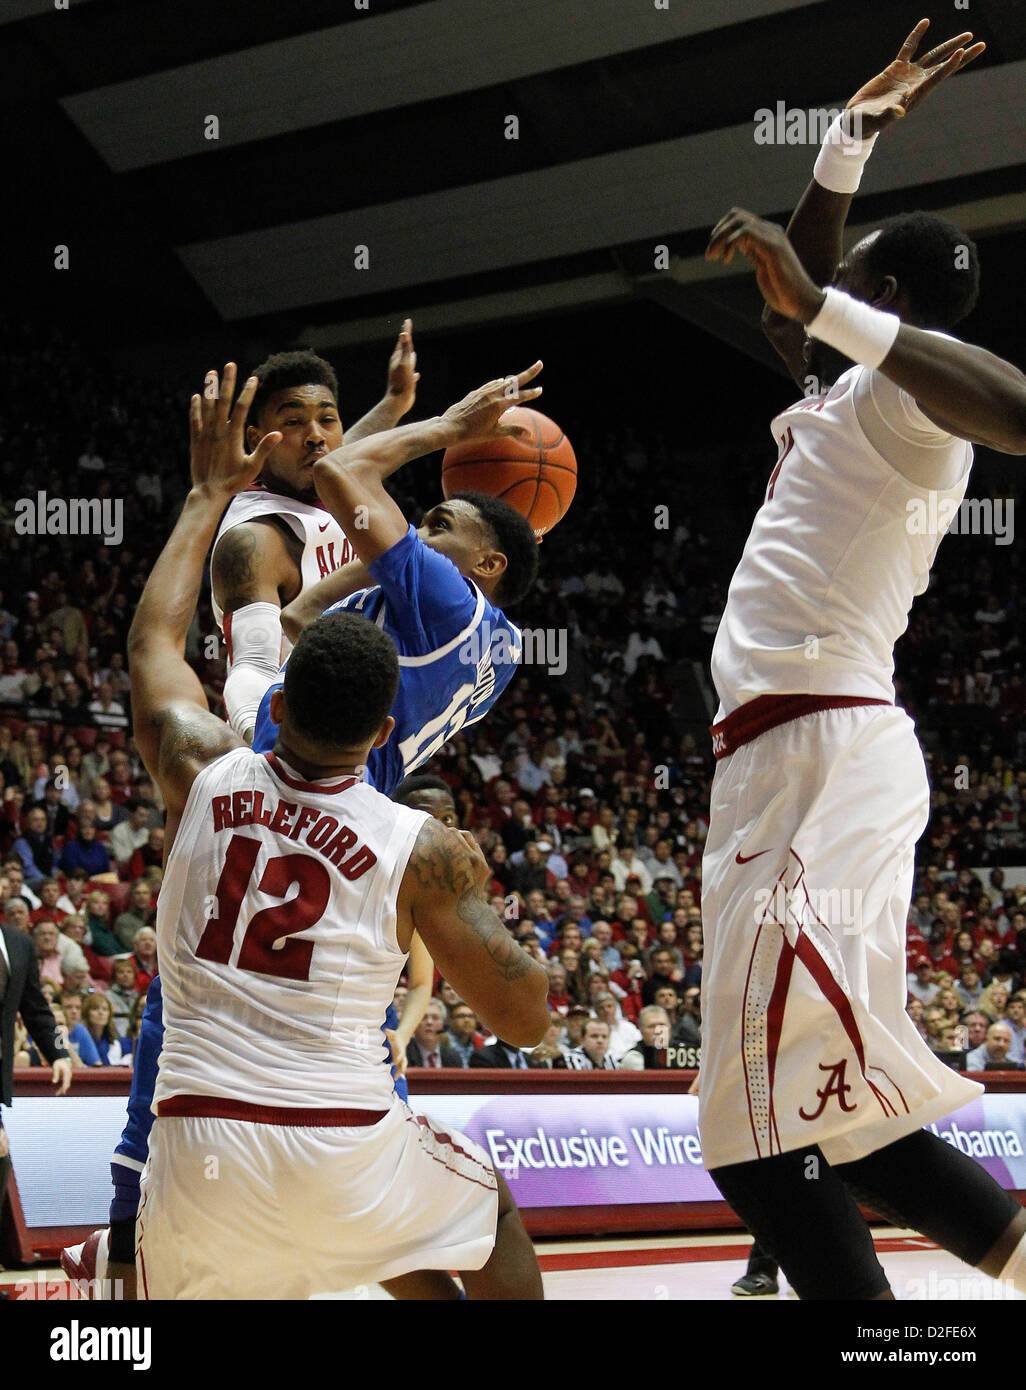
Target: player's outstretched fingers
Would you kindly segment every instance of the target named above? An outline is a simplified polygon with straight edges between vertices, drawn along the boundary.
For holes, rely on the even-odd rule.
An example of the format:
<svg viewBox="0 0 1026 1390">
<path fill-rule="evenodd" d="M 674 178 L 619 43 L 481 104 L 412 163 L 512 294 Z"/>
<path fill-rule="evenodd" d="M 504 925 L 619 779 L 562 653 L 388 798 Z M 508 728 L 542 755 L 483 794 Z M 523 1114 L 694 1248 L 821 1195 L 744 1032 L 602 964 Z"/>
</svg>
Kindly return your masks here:
<svg viewBox="0 0 1026 1390">
<path fill-rule="evenodd" d="M 218 424 L 227 425 L 234 395 L 237 370 L 235 362 L 227 362 L 224 368 L 217 404 L 217 414 Z"/>
<path fill-rule="evenodd" d="M 518 374 L 516 378 L 518 385 L 522 387 L 535 378 L 543 370 L 543 362 L 539 359 L 530 367 Z"/>
<path fill-rule="evenodd" d="M 900 48 L 896 61 L 909 62 L 911 61 L 920 42 L 930 25 L 929 19 L 922 19 L 917 23 Z"/>
</svg>

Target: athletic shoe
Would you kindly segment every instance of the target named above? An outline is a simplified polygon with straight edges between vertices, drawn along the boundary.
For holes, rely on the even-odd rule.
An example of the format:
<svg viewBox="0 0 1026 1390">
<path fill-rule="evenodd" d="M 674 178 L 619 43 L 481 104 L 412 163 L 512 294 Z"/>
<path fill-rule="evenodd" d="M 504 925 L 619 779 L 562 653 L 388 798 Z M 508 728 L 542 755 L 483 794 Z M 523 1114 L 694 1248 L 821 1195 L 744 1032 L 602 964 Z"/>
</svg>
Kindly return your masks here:
<svg viewBox="0 0 1026 1390">
<path fill-rule="evenodd" d="M 738 1296 L 760 1296 L 775 1295 L 779 1293 L 779 1287 L 776 1280 L 765 1274 L 746 1274 L 732 1285 L 730 1292 Z"/>
<path fill-rule="evenodd" d="M 106 1277 L 109 1259 L 110 1228 L 102 1228 L 93 1232 L 84 1243 L 63 1249 L 60 1256 L 60 1265 L 70 1280 L 81 1281 L 98 1293 L 102 1292 L 102 1282 Z M 80 1283 L 79 1296 L 87 1299 L 94 1296 L 88 1289 L 83 1290 Z"/>
</svg>

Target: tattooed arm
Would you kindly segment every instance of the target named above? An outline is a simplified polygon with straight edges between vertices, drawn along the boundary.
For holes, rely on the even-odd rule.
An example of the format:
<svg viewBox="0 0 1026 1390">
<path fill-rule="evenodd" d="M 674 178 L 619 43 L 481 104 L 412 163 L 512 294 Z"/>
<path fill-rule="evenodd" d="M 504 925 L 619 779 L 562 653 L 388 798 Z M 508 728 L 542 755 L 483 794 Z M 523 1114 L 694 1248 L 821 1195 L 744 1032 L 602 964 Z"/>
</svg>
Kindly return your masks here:
<svg viewBox="0 0 1026 1390">
<path fill-rule="evenodd" d="M 547 993 L 549 980 L 543 966 L 524 952 L 488 901 L 484 890 L 491 873 L 478 846 L 467 836 L 428 818 L 421 829 L 404 876 L 398 904 L 398 933 L 400 946 L 407 949 L 412 932 L 417 930 L 440 972 L 500 1038 L 518 1046 L 534 1046 L 548 1027 Z"/>
<path fill-rule="evenodd" d="M 128 638 L 134 734 L 144 764 L 159 787 L 168 810 L 167 844 L 172 838 L 192 784 L 201 767 L 241 743 L 226 725 L 209 712 L 201 683 L 184 658 L 186 635 L 196 607 L 205 558 L 227 501 L 254 478 L 278 435 L 267 436 L 249 456 L 242 445 L 243 423 L 257 382 L 252 378 L 240 394 L 233 418 L 229 421 L 236 369 L 229 363 L 220 397 L 215 376 L 203 398 L 194 395 L 190 413 L 192 486 L 180 516 L 149 577 L 138 604 Z"/>
<path fill-rule="evenodd" d="M 224 629 L 229 658 L 229 669 L 224 689 L 224 700 L 230 724 L 247 742 L 251 742 L 259 707 L 266 690 L 278 678 L 282 653 L 282 606 L 298 595 L 301 582 L 301 547 L 298 539 L 279 519 L 269 517 L 234 526 L 217 541 L 211 560 L 211 579 L 214 597 L 224 614 Z"/>
</svg>

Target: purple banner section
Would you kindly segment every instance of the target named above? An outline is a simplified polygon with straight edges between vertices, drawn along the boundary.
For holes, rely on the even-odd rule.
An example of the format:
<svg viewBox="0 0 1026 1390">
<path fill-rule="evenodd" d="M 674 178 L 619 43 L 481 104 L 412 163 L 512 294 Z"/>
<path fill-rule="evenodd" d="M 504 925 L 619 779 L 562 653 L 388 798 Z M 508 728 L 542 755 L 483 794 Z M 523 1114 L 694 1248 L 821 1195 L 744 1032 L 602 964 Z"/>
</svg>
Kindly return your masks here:
<svg viewBox="0 0 1026 1390">
<path fill-rule="evenodd" d="M 510 1185 L 518 1205 L 524 1208 L 716 1201 L 722 1196 L 703 1168 L 696 1097 L 670 1093 L 641 1095 L 611 1093 L 602 1095 L 433 1095 L 413 1104 L 415 1108 L 459 1130 L 479 1144 Z M 1026 1095 L 989 1093 L 929 1127 L 930 1131 L 975 1159 L 1006 1189 L 1026 1190 Z"/>
</svg>

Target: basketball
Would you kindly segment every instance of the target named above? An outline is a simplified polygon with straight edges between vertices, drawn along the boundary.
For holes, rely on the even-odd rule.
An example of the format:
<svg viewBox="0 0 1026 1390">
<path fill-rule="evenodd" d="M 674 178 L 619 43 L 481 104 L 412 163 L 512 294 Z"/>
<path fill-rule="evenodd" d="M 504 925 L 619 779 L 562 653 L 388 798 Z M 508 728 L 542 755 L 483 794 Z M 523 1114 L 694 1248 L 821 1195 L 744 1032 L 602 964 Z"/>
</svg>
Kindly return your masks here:
<svg viewBox="0 0 1026 1390">
<path fill-rule="evenodd" d="M 442 487 L 445 498 L 464 491 L 478 491 L 502 500 L 528 519 L 539 541 L 566 513 L 575 494 L 577 479 L 577 462 L 572 445 L 560 427 L 548 417 L 529 407 L 513 406 L 502 417 L 503 422 L 526 426 L 527 433 L 520 437 L 509 436 L 453 446 L 445 451 L 442 466 Z"/>
</svg>

